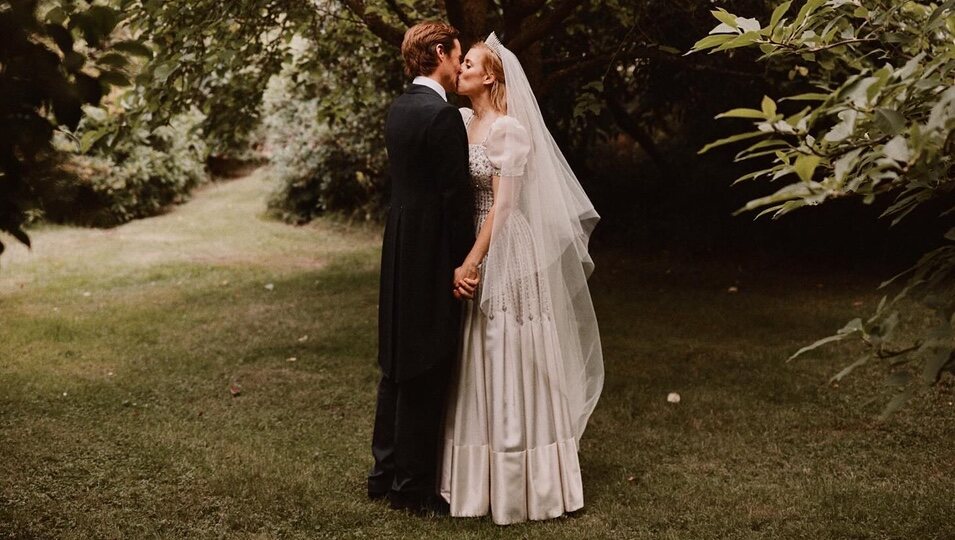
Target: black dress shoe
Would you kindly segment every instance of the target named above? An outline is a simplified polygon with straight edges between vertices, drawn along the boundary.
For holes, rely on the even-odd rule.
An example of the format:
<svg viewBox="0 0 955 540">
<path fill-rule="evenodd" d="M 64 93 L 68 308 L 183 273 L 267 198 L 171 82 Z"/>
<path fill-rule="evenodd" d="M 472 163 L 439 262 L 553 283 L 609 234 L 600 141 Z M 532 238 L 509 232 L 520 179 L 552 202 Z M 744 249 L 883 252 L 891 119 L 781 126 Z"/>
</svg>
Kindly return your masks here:
<svg viewBox="0 0 955 540">
<path fill-rule="evenodd" d="M 389 507 L 394 510 L 408 510 L 413 512 L 418 510 L 422 505 L 424 497 L 421 493 L 407 493 L 392 490 L 388 493 Z"/>
<path fill-rule="evenodd" d="M 368 498 L 373 501 L 378 501 L 387 498 L 389 491 L 375 491 L 370 488 L 367 492 Z"/>
<path fill-rule="evenodd" d="M 446 516 L 450 515 L 450 507 L 448 502 L 438 495 L 432 495 L 426 505 L 428 510 L 438 516 Z"/>
<path fill-rule="evenodd" d="M 389 504 L 391 509 L 407 511 L 419 516 L 436 515 L 449 515 L 449 504 L 436 494 L 407 494 L 393 491 L 389 493 Z"/>
</svg>

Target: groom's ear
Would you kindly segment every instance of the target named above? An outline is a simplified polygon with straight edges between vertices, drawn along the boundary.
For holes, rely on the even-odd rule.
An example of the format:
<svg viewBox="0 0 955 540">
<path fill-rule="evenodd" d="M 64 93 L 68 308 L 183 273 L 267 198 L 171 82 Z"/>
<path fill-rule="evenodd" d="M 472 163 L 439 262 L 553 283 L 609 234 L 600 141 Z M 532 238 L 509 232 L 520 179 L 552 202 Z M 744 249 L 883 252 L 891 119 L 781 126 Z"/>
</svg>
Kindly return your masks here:
<svg viewBox="0 0 955 540">
<path fill-rule="evenodd" d="M 447 52 L 444 46 L 444 45 L 439 43 L 435 46 L 435 50 L 436 54 L 439 58 L 446 57 L 448 54 L 448 50 Z"/>
</svg>

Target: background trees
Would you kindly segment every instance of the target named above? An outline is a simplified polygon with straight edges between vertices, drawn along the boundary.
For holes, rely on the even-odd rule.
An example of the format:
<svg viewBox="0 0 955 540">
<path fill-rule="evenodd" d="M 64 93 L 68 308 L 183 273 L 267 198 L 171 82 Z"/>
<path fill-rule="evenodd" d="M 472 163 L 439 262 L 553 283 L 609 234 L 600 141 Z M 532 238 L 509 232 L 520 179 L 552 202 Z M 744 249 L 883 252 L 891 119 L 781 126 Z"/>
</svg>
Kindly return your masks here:
<svg viewBox="0 0 955 540">
<path fill-rule="evenodd" d="M 465 47 L 493 30 L 519 55 L 532 80 L 547 121 L 603 217 L 594 244 L 619 243 L 638 250 L 673 249 L 731 257 L 747 252 L 783 251 L 788 257 L 863 254 L 895 266 L 927 252 L 904 291 L 951 318 L 950 294 L 943 287 L 950 273 L 952 231 L 938 226 L 937 215 L 950 207 L 952 2 L 857 0 L 811 0 L 794 4 L 763 0 L 725 0 L 715 7 L 722 24 L 700 42 L 713 25 L 712 5 L 689 0 L 600 0 L 247 0 L 242 2 L 133 0 L 8 0 L 0 5 L 3 46 L 0 75 L 4 127 L 0 143 L 0 229 L 28 242 L 21 226 L 34 216 L 106 226 L 161 211 L 207 178 L 201 167 L 207 156 L 268 157 L 280 182 L 270 202 L 273 214 L 298 224 L 328 211 L 364 220 L 375 220 L 388 196 L 382 128 L 386 106 L 405 84 L 397 48 L 405 28 L 418 20 L 443 17 L 461 29 Z M 921 380 L 930 381 L 948 361 L 937 333 L 901 347 L 889 347 L 900 301 L 887 301 L 870 320 L 853 322 L 841 335 L 861 335 L 897 371 L 904 358 L 922 358 Z M 789 216 L 768 227 L 730 216 L 740 206 Z M 744 182 L 731 191 L 726 185 L 736 177 L 793 180 L 769 196 L 759 182 Z M 753 120 L 757 131 L 741 134 L 736 126 L 711 120 L 728 109 L 726 116 Z M 701 156 L 696 151 L 713 140 L 735 141 L 751 137 L 749 149 L 734 157 L 727 144 L 710 145 Z M 718 48 L 724 55 L 684 55 L 695 45 L 697 50 Z M 873 218 L 884 212 L 896 223 L 890 230 Z M 788 213 L 803 206 L 820 206 L 812 212 Z M 916 381 L 893 373 L 892 382 Z M 759 108 L 738 108 L 763 101 Z"/>
</svg>

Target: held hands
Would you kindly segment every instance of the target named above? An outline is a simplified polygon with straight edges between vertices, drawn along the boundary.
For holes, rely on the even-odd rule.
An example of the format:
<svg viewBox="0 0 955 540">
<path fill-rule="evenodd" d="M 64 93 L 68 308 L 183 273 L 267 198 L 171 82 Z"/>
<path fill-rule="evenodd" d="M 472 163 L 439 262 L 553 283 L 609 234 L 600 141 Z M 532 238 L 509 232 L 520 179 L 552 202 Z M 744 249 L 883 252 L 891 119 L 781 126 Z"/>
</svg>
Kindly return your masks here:
<svg viewBox="0 0 955 540">
<path fill-rule="evenodd" d="M 455 269 L 452 286 L 452 293 L 455 298 L 460 300 L 465 299 L 469 300 L 473 299 L 474 293 L 480 281 L 480 277 L 476 265 L 466 262 L 461 266 Z"/>
</svg>

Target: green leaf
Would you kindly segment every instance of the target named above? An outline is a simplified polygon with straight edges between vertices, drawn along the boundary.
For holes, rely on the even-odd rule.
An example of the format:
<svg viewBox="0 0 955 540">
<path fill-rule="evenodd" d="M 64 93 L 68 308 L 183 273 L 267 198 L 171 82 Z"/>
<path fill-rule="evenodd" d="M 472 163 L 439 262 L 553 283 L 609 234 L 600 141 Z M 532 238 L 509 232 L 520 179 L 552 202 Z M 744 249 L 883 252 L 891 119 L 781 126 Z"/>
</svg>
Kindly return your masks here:
<svg viewBox="0 0 955 540">
<path fill-rule="evenodd" d="M 797 28 L 803 24 L 808 16 L 826 2 L 826 0 L 808 0 L 799 11 L 796 18 L 793 23 L 793 26 Z"/>
<path fill-rule="evenodd" d="M 772 99 L 767 96 L 764 96 L 761 103 L 761 107 L 762 111 L 767 119 L 771 119 L 775 117 L 777 112 L 777 108 L 776 104 Z"/>
<path fill-rule="evenodd" d="M 108 133 L 109 129 L 101 129 L 84 132 L 79 141 L 78 147 L 80 154 L 86 154 L 102 137 Z"/>
<path fill-rule="evenodd" d="M 768 27 L 770 30 L 774 29 L 779 22 L 783 16 L 788 10 L 792 3 L 792 1 L 786 1 L 775 9 L 771 17 Z"/>
<path fill-rule="evenodd" d="M 826 101 L 830 96 L 829 94 L 819 93 L 805 93 L 801 94 L 782 98 L 780 101 Z"/>
<path fill-rule="evenodd" d="M 717 35 L 711 35 L 703 38 L 694 44 L 691 50 L 684 54 L 685 56 L 697 51 L 718 46 L 736 38 L 736 35 L 728 34 L 721 34 Z"/>
<path fill-rule="evenodd" d="M 955 5 L 955 0 L 947 0 L 945 3 L 937 7 L 926 22 L 924 28 L 927 30 L 931 30 L 935 26 L 936 22 L 940 20 L 941 15 L 946 11 L 952 9 Z"/>
<path fill-rule="evenodd" d="M 733 28 L 737 28 L 736 16 L 727 12 L 724 9 L 720 8 L 717 10 L 711 11 L 712 15 L 721 22 Z"/>
<path fill-rule="evenodd" d="M 861 153 L 863 149 L 859 148 L 845 154 L 833 163 L 834 171 L 834 177 L 837 182 L 842 183 L 846 177 L 847 173 L 855 168 L 858 162 Z"/>
<path fill-rule="evenodd" d="M 727 50 L 751 45 L 761 39 L 760 32 L 751 31 L 743 34 L 719 46 L 716 50 L 719 51 Z"/>
<path fill-rule="evenodd" d="M 893 397 L 879 416 L 879 420 L 883 421 L 899 410 L 908 400 L 912 395 L 914 390 L 911 388 L 907 388 Z"/>
<path fill-rule="evenodd" d="M 766 116 L 763 111 L 745 108 L 737 108 L 720 114 L 715 117 L 715 119 L 728 118 L 745 118 L 764 119 Z"/>
<path fill-rule="evenodd" d="M 102 82 L 114 86 L 128 86 L 131 84 L 127 76 L 123 73 L 119 71 L 110 71 L 102 71 L 98 79 Z"/>
<path fill-rule="evenodd" d="M 119 69 L 124 68 L 129 64 L 128 59 L 123 55 L 115 52 L 111 52 L 104 55 L 97 60 L 97 63 L 103 65 Z"/>
<path fill-rule="evenodd" d="M 840 381 L 858 367 L 865 365 L 869 361 L 870 357 L 869 355 L 865 355 L 843 369 L 835 375 L 829 379 L 829 384 Z"/>
<path fill-rule="evenodd" d="M 44 19 L 49 23 L 56 25 L 62 25 L 63 23 L 68 17 L 67 13 L 60 7 L 54 7 L 45 13 Z"/>
<path fill-rule="evenodd" d="M 153 76 L 156 84 L 160 86 L 164 84 L 170 75 L 176 71 L 178 67 L 175 63 L 167 62 L 156 66 L 153 71 Z"/>
<path fill-rule="evenodd" d="M 929 356 L 924 367 L 922 377 L 924 383 L 928 385 L 937 383 L 943 369 L 952 359 L 953 348 L 950 346 L 946 347 L 933 347 L 929 352 Z"/>
<path fill-rule="evenodd" d="M 75 52 L 71 52 L 64 55 L 63 65 L 69 72 L 74 73 L 78 72 L 82 68 L 86 61 L 86 58 L 82 54 Z"/>
<path fill-rule="evenodd" d="M 47 33 L 54 41 L 60 50 L 65 54 L 69 54 L 73 52 L 73 48 L 74 42 L 72 34 L 67 30 L 57 24 L 48 24 L 45 28 Z"/>
<path fill-rule="evenodd" d="M 781 148 L 789 147 L 791 145 L 784 140 L 772 138 L 758 142 L 737 153 L 734 159 L 738 160 L 743 159 L 747 159 L 758 152 L 756 151 L 768 148 L 771 150 L 765 150 L 758 154 L 765 155 L 772 155 Z"/>
<path fill-rule="evenodd" d="M 733 181 L 732 186 L 737 184 L 748 180 L 757 178 L 764 175 L 774 172 L 779 166 L 775 166 L 777 167 L 773 167 L 749 173 L 738 178 Z M 747 210 L 744 207 L 743 211 Z"/>
<path fill-rule="evenodd" d="M 877 108 L 875 115 L 876 126 L 884 133 L 893 137 L 904 130 L 906 123 L 905 118 L 897 111 L 893 109 L 883 108 Z"/>
<path fill-rule="evenodd" d="M 819 340 L 798 350 L 797 352 L 790 356 L 787 362 L 795 359 L 805 353 L 813 350 L 826 344 L 841 341 L 849 337 L 852 334 L 836 334 Z"/>
<path fill-rule="evenodd" d="M 739 141 L 759 136 L 765 135 L 764 132 L 757 131 L 755 132 L 751 132 L 735 135 L 718 140 L 703 147 L 698 153 L 699 154 L 705 153 L 714 148 Z"/>
<path fill-rule="evenodd" d="M 794 170 L 803 182 L 807 183 L 811 181 L 815 170 L 821 161 L 821 157 L 816 155 L 800 154 L 796 160 L 794 166 Z"/>
<path fill-rule="evenodd" d="M 153 56 L 152 50 L 142 42 L 137 40 L 125 40 L 113 44 L 112 48 L 116 50 L 137 56 L 151 59 Z"/>
</svg>

